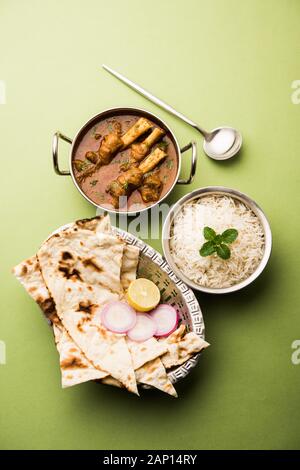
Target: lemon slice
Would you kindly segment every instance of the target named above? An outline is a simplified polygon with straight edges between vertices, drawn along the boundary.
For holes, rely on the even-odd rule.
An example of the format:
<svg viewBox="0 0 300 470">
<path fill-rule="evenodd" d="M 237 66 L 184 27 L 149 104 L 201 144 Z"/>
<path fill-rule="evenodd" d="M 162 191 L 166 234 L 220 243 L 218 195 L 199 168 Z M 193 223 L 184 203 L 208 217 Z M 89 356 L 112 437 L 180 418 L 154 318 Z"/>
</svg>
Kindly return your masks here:
<svg viewBox="0 0 300 470">
<path fill-rule="evenodd" d="M 136 310 L 141 312 L 145 312 L 149 311 L 153 309 L 157 306 L 160 301 L 160 292 L 157 286 L 151 281 L 145 278 L 140 278 L 131 282 L 128 289 L 127 294 L 127 300 L 130 305 Z"/>
</svg>

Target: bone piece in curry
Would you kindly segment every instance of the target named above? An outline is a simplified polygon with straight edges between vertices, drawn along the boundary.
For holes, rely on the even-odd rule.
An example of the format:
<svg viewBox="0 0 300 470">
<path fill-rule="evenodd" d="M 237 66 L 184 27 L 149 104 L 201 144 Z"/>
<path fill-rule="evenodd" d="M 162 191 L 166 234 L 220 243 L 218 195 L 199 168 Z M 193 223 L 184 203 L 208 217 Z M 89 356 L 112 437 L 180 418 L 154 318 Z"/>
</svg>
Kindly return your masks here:
<svg viewBox="0 0 300 470">
<path fill-rule="evenodd" d="M 151 128 L 152 124 L 148 120 L 144 118 L 140 118 L 134 125 L 130 127 L 126 133 L 122 137 L 120 127 L 115 126 L 114 131 L 106 135 L 102 140 L 98 150 L 99 158 L 100 156 L 101 165 L 105 165 L 109 164 L 113 156 L 120 150 L 124 150 L 131 144 L 139 137 Z"/>
<path fill-rule="evenodd" d="M 121 138 L 123 144 L 122 149 L 125 149 L 130 145 L 139 137 L 149 130 L 152 126 L 151 122 L 149 121 L 145 118 L 140 118 L 135 124 L 128 129 L 128 130 Z"/>
<path fill-rule="evenodd" d="M 118 151 L 124 150 L 139 137 L 151 128 L 151 122 L 144 118 L 141 118 L 121 137 L 121 128 L 118 122 L 115 123 L 113 131 L 103 137 L 97 152 L 87 152 L 86 158 L 91 162 L 87 169 L 78 176 L 79 183 L 81 183 L 88 177 L 95 173 L 101 166 L 109 164 Z M 89 158 L 93 153 L 93 159 Z"/>
<path fill-rule="evenodd" d="M 153 170 L 160 162 L 162 160 L 167 156 L 167 153 L 163 150 L 159 148 L 157 148 L 151 152 L 142 162 L 139 166 L 139 169 L 145 174 Z"/>
<path fill-rule="evenodd" d="M 132 167 L 110 183 L 106 191 L 109 192 L 113 198 L 113 204 L 116 208 L 119 207 L 119 198 L 129 195 L 133 190 L 142 184 L 143 179 L 143 175 L 142 171 L 138 168 Z"/>
<path fill-rule="evenodd" d="M 165 131 L 160 128 L 154 128 L 152 132 L 141 142 L 132 144 L 131 149 L 131 155 L 127 165 L 131 166 L 131 165 L 142 161 L 145 156 L 147 156 L 154 144 L 160 140 L 165 133 Z"/>
<path fill-rule="evenodd" d="M 123 196 L 127 196 L 135 189 L 142 185 L 144 175 L 155 168 L 161 160 L 167 156 L 166 152 L 158 148 L 157 148 L 151 152 L 151 154 L 137 167 L 132 167 L 110 183 L 107 190 L 113 197 L 113 203 L 115 207 L 119 207 L 119 198 Z"/>
</svg>

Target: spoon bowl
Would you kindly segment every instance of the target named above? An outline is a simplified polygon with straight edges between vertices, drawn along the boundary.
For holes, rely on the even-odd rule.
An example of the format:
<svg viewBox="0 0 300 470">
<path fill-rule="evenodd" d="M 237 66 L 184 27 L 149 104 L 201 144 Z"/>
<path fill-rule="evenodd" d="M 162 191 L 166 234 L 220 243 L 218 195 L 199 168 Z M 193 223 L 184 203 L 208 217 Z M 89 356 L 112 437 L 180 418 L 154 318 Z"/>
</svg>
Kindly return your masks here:
<svg viewBox="0 0 300 470">
<path fill-rule="evenodd" d="M 241 147 L 242 143 L 242 137 L 241 133 L 237 130 L 231 127 L 224 126 L 213 129 L 210 133 L 205 136 L 203 143 L 203 149 L 206 155 L 213 159 L 218 160 L 226 160 L 231 158 L 237 154 Z"/>
</svg>

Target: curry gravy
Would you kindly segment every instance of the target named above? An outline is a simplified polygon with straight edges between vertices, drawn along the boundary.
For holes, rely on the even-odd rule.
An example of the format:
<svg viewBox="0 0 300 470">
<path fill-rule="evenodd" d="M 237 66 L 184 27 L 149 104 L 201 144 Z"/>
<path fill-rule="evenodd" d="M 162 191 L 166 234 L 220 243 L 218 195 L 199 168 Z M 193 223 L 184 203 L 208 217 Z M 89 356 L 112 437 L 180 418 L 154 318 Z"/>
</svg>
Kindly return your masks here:
<svg viewBox="0 0 300 470">
<path fill-rule="evenodd" d="M 84 134 L 75 151 L 72 164 L 75 178 L 78 184 L 87 197 L 97 205 L 114 210 L 112 196 L 107 192 L 107 188 L 110 183 L 123 173 L 120 167 L 128 162 L 131 150 L 130 147 L 116 154 L 109 164 L 102 166 L 79 183 L 79 178 L 82 170 L 93 167 L 90 161 L 86 159 L 86 153 L 90 151 L 97 152 L 102 139 L 106 135 L 114 131 L 116 124 L 121 126 L 122 135 L 131 127 L 132 127 L 141 116 L 129 115 L 120 115 L 102 120 Z M 152 149 L 161 144 L 168 156 L 157 166 L 158 173 L 162 183 L 161 200 L 172 186 L 176 177 L 178 169 L 178 165 L 176 149 L 174 144 L 170 137 L 166 134 L 159 143 L 154 145 Z M 127 197 L 127 206 L 120 207 L 118 211 L 140 210 L 149 206 L 153 205 L 153 202 L 144 202 L 137 188 Z M 147 137 L 147 133 L 138 138 L 134 143 L 142 141 Z M 153 128 L 158 125 L 147 118 L 153 124 Z"/>
</svg>

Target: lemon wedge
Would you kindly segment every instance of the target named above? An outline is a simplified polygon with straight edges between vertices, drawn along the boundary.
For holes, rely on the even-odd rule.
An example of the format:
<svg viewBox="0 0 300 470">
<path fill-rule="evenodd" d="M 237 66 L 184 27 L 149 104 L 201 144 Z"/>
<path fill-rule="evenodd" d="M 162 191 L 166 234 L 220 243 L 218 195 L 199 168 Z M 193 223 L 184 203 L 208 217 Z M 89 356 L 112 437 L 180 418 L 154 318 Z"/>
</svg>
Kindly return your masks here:
<svg viewBox="0 0 300 470">
<path fill-rule="evenodd" d="M 130 305 L 136 310 L 142 312 L 147 312 L 153 309 L 157 306 L 160 301 L 160 292 L 157 286 L 151 281 L 145 278 L 138 278 L 130 283 L 127 293 L 127 300 Z"/>
</svg>

